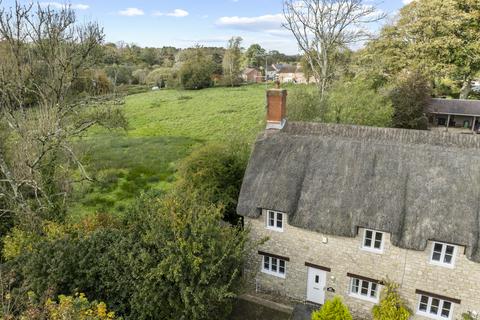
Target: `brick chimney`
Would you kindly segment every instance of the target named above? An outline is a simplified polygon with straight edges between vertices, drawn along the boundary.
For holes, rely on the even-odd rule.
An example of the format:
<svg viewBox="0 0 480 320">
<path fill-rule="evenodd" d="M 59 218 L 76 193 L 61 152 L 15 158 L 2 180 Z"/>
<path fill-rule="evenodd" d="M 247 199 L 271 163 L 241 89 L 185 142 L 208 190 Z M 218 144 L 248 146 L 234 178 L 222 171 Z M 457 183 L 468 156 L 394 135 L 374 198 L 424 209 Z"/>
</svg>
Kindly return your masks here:
<svg viewBox="0 0 480 320">
<path fill-rule="evenodd" d="M 287 89 L 282 89 L 278 88 L 267 90 L 267 129 L 274 129 L 279 130 L 283 128 L 286 122 L 286 113 L 287 93 Z"/>
</svg>

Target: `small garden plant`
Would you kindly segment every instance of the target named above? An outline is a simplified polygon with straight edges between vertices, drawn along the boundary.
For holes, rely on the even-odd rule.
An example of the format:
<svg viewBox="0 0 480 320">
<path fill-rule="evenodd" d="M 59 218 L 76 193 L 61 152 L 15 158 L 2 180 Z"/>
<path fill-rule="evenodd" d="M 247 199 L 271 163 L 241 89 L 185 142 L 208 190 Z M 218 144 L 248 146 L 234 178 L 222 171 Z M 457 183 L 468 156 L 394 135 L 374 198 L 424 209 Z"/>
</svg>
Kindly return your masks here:
<svg viewBox="0 0 480 320">
<path fill-rule="evenodd" d="M 411 312 L 407 306 L 405 301 L 403 300 L 398 291 L 399 285 L 393 282 L 387 281 L 382 291 L 380 303 L 374 306 L 372 311 L 374 320 L 408 320 L 411 316 Z"/>
<path fill-rule="evenodd" d="M 333 300 L 327 300 L 320 310 L 313 313 L 311 319 L 314 320 L 352 320 L 352 317 L 347 307 L 339 296 L 335 296 Z"/>
</svg>

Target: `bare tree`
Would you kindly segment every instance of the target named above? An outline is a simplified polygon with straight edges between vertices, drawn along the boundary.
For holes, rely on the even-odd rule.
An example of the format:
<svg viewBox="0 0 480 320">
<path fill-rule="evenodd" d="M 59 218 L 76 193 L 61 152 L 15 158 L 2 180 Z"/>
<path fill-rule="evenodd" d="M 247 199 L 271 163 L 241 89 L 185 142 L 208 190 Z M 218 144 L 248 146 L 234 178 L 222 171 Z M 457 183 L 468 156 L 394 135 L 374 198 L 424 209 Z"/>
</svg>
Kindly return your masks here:
<svg viewBox="0 0 480 320">
<path fill-rule="evenodd" d="M 83 71 L 94 65 L 97 54 L 103 41 L 103 30 L 95 23 L 79 25 L 76 20 L 75 12 L 68 6 L 56 11 L 50 8 L 32 4 L 22 5 L 18 0 L 12 8 L 4 8 L 0 0 L 0 49 L 2 56 L 0 64 L 0 168 L 0 203 L 4 203 L 0 209 L 0 213 L 13 213 L 34 228 L 38 217 L 57 215 L 61 216 L 70 189 L 71 177 L 68 173 L 70 169 L 76 167 L 82 178 L 88 178 L 86 171 L 75 151 L 73 145 L 74 141 L 93 125 L 100 124 L 113 127 L 125 125 L 125 121 L 120 111 L 113 105 L 100 103 L 96 105 L 79 100 L 72 88 L 72 84 L 80 77 Z"/>
<path fill-rule="evenodd" d="M 306 59 L 311 68 L 323 99 L 326 90 L 333 79 L 335 71 L 335 57 L 339 50 L 357 42 L 364 41 L 370 37 L 370 33 L 366 27 L 370 24 L 379 21 L 386 16 L 373 4 L 365 4 L 365 0 L 285 0 L 283 8 L 285 20 L 284 27 L 292 32 L 295 37 L 300 48 L 304 53 Z"/>
</svg>

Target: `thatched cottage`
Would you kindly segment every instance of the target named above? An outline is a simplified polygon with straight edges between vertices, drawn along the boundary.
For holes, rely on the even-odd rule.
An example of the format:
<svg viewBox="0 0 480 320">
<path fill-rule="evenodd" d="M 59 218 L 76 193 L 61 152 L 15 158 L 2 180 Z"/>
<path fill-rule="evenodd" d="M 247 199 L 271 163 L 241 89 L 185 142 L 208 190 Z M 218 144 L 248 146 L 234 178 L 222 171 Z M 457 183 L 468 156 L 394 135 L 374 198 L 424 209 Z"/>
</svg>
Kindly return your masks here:
<svg viewBox="0 0 480 320">
<path fill-rule="evenodd" d="M 267 129 L 258 137 L 245 174 L 237 210 L 251 228 L 252 239 L 270 238 L 259 249 L 252 252 L 246 270 L 256 288 L 302 301 L 320 304 L 336 295 L 342 296 L 354 315 L 369 318 L 374 304 L 378 303 L 384 280 L 388 279 L 400 284 L 400 293 L 408 302 L 415 319 L 460 319 L 463 312 L 480 310 L 480 140 L 473 135 L 457 135 L 449 133 L 311 123 L 286 122 L 286 90 L 276 89 L 268 91 Z"/>
</svg>

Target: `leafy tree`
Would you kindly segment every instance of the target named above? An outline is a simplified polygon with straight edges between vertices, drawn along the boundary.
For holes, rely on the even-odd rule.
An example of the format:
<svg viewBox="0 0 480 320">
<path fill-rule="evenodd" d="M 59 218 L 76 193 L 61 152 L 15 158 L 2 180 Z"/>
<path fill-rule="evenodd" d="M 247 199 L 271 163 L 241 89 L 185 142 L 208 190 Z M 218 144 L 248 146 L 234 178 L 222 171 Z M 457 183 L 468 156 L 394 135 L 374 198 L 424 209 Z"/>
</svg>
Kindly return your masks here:
<svg viewBox="0 0 480 320">
<path fill-rule="evenodd" d="M 343 304 L 342 300 L 339 296 L 335 296 L 333 300 L 327 300 L 321 309 L 313 313 L 311 319 L 314 320 L 352 320 L 352 317 L 347 307 Z"/>
<path fill-rule="evenodd" d="M 328 93 L 326 102 L 327 106 L 324 118 L 326 122 L 351 124 L 383 127 L 387 127 L 391 126 L 393 110 L 389 99 L 381 94 L 370 88 L 364 79 L 355 79 L 353 80 L 343 79 L 336 82 L 332 87 Z"/>
<path fill-rule="evenodd" d="M 241 83 L 241 60 L 242 56 L 241 47 L 242 37 L 234 37 L 229 40 L 227 49 L 224 56 L 222 65 L 223 67 L 223 72 L 224 82 L 232 87 Z"/>
<path fill-rule="evenodd" d="M 266 50 L 263 48 L 258 44 L 252 44 L 246 51 L 244 54 L 244 63 L 246 67 L 260 68 L 265 66 L 266 58 Z"/>
<path fill-rule="evenodd" d="M 196 150 L 181 163 L 178 170 L 178 174 L 177 191 L 185 195 L 192 194 L 198 194 L 198 199 L 206 203 L 214 204 L 219 207 L 223 207 L 224 215 L 224 219 L 234 224 L 238 223 L 238 217 L 236 213 L 236 207 L 241 185 L 249 156 L 249 149 L 247 145 L 240 143 L 232 143 L 228 145 L 222 144 L 208 144 Z"/>
<path fill-rule="evenodd" d="M 185 89 L 201 89 L 213 86 L 212 78 L 215 67 L 212 56 L 205 54 L 205 51 L 200 47 L 195 47 L 184 53 L 178 73 L 181 86 Z"/>
<path fill-rule="evenodd" d="M 428 120 L 425 114 L 425 111 L 429 103 L 431 95 L 430 94 L 431 90 L 428 82 L 422 74 L 416 71 L 411 72 L 400 73 L 393 87 L 389 94 L 394 110 L 392 120 L 393 127 L 400 128 L 426 130 L 428 127 Z"/>
<path fill-rule="evenodd" d="M 381 295 L 380 303 L 374 306 L 372 311 L 374 320 L 408 320 L 411 315 L 411 311 L 407 308 L 406 303 L 401 297 L 398 291 L 398 284 L 391 282 L 387 282 L 384 286 Z"/>
<path fill-rule="evenodd" d="M 146 78 L 146 83 L 150 85 L 156 85 L 159 87 L 165 87 L 168 82 L 169 87 L 173 86 L 174 70 L 171 68 L 157 68 L 149 73 Z"/>
<path fill-rule="evenodd" d="M 418 70 L 424 70 L 429 79 L 450 77 L 460 83 L 460 98 L 467 98 L 471 91 L 471 80 L 480 70 L 480 26 L 478 18 L 480 14 L 480 4 L 474 0 L 418 0 L 411 3 L 400 10 L 399 16 L 395 23 L 383 29 L 379 38 L 369 43 L 363 55 L 362 63 L 369 66 L 372 71 L 381 77 L 392 77 L 403 69 Z"/>
</svg>

